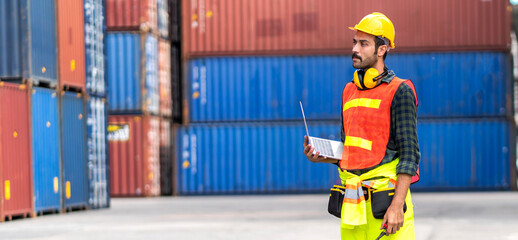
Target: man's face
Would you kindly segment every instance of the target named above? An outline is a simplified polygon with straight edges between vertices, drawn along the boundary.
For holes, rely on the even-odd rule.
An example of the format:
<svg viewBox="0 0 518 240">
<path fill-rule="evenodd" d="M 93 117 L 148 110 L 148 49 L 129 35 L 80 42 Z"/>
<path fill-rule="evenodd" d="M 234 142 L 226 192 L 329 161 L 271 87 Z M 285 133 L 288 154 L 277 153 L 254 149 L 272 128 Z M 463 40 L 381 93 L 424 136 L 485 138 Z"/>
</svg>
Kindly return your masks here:
<svg viewBox="0 0 518 240">
<path fill-rule="evenodd" d="M 377 57 L 375 53 L 375 47 L 374 36 L 361 31 L 357 31 L 353 39 L 353 50 L 352 48 L 353 53 L 352 57 L 353 63 L 353 67 L 357 69 L 367 69 L 373 67 L 377 62 Z"/>
</svg>

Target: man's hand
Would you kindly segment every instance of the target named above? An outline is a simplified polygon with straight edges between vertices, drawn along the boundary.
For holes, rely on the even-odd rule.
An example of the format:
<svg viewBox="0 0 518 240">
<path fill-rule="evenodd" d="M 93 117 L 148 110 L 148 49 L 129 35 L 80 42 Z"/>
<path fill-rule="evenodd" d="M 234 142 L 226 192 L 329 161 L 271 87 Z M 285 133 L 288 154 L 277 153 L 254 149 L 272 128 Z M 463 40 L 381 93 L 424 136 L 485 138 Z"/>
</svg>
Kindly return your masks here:
<svg viewBox="0 0 518 240">
<path fill-rule="evenodd" d="M 326 159 L 328 158 L 324 156 L 320 156 L 320 152 L 318 150 L 315 155 L 313 152 L 316 149 L 309 144 L 309 140 L 308 136 L 305 136 L 304 145 L 304 153 L 308 159 L 309 160 L 314 163 L 336 163 L 337 161 L 338 160 L 328 159 Z"/>
<path fill-rule="evenodd" d="M 387 210 L 383 220 L 382 227 L 386 222 L 387 226 L 386 235 L 394 234 L 403 226 L 404 222 L 404 212 L 403 210 L 406 197 L 411 181 L 411 175 L 405 174 L 398 174 L 398 177 L 395 189 L 395 193 L 391 204 Z"/>
</svg>

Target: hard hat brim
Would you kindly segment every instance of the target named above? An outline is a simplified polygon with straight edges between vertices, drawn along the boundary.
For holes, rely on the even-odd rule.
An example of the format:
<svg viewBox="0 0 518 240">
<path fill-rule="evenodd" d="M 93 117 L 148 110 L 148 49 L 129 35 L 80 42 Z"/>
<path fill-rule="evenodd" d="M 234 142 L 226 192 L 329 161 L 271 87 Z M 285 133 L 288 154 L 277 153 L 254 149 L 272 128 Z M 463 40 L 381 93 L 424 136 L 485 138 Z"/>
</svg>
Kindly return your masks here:
<svg viewBox="0 0 518 240">
<path fill-rule="evenodd" d="M 350 29 L 356 31 L 361 31 L 371 35 L 375 36 L 377 36 L 370 33 L 363 31 L 355 27 L 347 27 Z M 395 44 L 391 42 L 390 41 L 389 46 L 392 50 L 393 49 L 395 48 Z"/>
</svg>

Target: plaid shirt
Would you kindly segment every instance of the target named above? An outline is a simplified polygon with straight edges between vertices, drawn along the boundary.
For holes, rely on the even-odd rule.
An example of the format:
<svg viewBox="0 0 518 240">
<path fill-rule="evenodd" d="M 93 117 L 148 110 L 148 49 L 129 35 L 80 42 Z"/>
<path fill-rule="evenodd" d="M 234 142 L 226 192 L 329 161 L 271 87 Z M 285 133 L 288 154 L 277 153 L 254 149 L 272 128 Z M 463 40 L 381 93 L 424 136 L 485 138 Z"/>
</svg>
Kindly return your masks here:
<svg viewBox="0 0 518 240">
<path fill-rule="evenodd" d="M 418 143 L 416 128 L 417 121 L 416 112 L 417 110 L 415 97 L 411 88 L 407 84 L 403 83 L 397 89 L 391 104 L 391 118 L 389 139 L 385 155 L 381 162 L 376 166 L 367 169 L 348 171 L 359 176 L 378 166 L 392 161 L 399 157 L 399 162 L 397 166 L 397 174 L 402 173 L 414 176 L 416 173 L 420 159 L 420 153 Z M 391 71 L 380 81 L 390 83 L 395 76 L 394 71 Z M 342 126 L 341 129 L 341 139 L 343 143 L 345 138 L 343 123 L 343 115 L 340 113 Z"/>
</svg>

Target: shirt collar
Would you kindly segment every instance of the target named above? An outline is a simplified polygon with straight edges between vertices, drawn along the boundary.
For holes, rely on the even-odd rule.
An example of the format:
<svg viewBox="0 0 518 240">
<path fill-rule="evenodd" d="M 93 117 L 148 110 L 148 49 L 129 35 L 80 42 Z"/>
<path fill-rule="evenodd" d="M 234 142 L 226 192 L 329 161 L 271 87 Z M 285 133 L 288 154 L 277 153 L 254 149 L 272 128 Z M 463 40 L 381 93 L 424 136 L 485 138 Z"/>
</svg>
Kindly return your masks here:
<svg viewBox="0 0 518 240">
<path fill-rule="evenodd" d="M 388 83 L 386 84 L 390 83 L 395 76 L 395 74 L 393 70 L 386 70 L 388 71 L 387 75 L 383 77 L 380 81 L 383 82 Z"/>
</svg>

